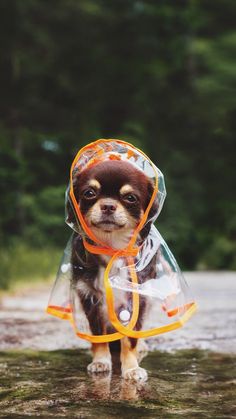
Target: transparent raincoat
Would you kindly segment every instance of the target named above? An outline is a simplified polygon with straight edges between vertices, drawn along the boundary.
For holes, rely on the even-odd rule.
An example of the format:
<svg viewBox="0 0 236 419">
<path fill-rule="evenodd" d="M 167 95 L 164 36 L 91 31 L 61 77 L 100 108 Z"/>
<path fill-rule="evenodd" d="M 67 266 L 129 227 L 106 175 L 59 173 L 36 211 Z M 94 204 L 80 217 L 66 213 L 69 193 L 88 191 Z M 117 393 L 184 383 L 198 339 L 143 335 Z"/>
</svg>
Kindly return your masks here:
<svg viewBox="0 0 236 419">
<path fill-rule="evenodd" d="M 77 285 L 73 280 L 73 270 L 77 270 L 77 278 L 81 270 L 84 279 L 84 264 L 73 266 L 71 257 L 72 251 L 72 238 L 68 242 L 49 301 L 47 312 L 60 318 L 69 320 L 78 336 L 92 342 L 107 342 L 116 340 L 127 336 L 135 338 L 143 338 L 163 333 L 179 328 L 189 319 L 196 309 L 196 305 L 178 265 L 166 243 L 154 225 L 156 219 L 162 208 L 166 193 L 163 175 L 160 171 L 144 153 L 126 142 L 112 139 L 108 140 L 100 139 L 86 146 L 79 151 L 72 164 L 70 174 L 70 181 L 66 194 L 66 222 L 80 238 L 86 251 L 96 255 L 108 255 L 108 262 L 103 274 L 104 292 L 100 299 L 94 299 L 91 295 L 90 309 L 92 317 L 96 305 L 100 305 L 106 318 L 106 330 L 98 334 L 93 334 L 77 290 Z M 107 247 L 97 239 L 84 220 L 74 194 L 73 183 L 74 176 L 86 168 L 106 160 L 122 160 L 130 162 L 139 170 L 143 171 L 152 182 L 154 187 L 152 196 L 141 221 L 134 231 L 127 247 L 119 250 Z M 140 240 L 140 233 L 146 228 L 149 233 L 144 240 Z M 157 202 L 155 213 L 153 213 L 153 202 Z M 68 209 L 73 215 L 73 222 L 68 215 Z M 88 271 L 88 281 L 90 276 Z"/>
</svg>

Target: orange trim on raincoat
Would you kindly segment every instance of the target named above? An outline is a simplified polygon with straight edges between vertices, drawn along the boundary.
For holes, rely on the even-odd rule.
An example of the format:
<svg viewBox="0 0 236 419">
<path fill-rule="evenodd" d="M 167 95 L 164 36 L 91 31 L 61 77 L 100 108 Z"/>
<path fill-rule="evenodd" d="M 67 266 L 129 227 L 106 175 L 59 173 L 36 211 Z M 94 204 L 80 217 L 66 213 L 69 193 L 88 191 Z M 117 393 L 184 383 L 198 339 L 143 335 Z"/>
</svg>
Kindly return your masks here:
<svg viewBox="0 0 236 419">
<path fill-rule="evenodd" d="M 113 255 L 117 253 L 117 249 L 109 248 L 102 243 L 93 233 L 89 227 L 86 223 L 83 217 L 78 204 L 75 197 L 73 187 L 73 171 L 79 158 L 86 150 L 91 149 L 95 146 L 101 143 L 115 141 L 111 139 L 100 139 L 83 147 L 77 154 L 74 159 L 71 166 L 70 175 L 70 196 L 72 200 L 76 214 L 84 231 L 90 239 L 102 247 L 96 248 L 96 252 L 98 251 L 103 254 Z M 139 233 L 147 220 L 149 212 L 153 204 L 156 195 L 158 191 L 158 174 L 156 169 L 154 165 L 150 159 L 142 151 L 128 143 L 121 140 L 115 140 L 116 143 L 127 145 L 135 150 L 138 150 L 149 162 L 155 174 L 155 182 L 153 191 L 152 196 L 148 205 L 144 213 L 141 221 L 134 231 L 130 242 L 126 248 L 121 250 L 128 255 L 133 252 L 133 246 L 136 241 L 138 233 Z M 105 152 L 101 149 L 98 153 L 101 155 Z M 130 158 L 134 154 L 130 153 Z M 100 159 L 97 160 L 100 161 Z"/>
<path fill-rule="evenodd" d="M 166 312 L 169 318 L 179 313 L 185 312 L 179 320 L 167 325 L 144 331 L 134 330 L 138 319 L 139 311 L 139 294 L 136 292 L 132 292 L 132 307 L 133 305 L 132 315 L 128 325 L 124 326 L 119 320 L 115 312 L 113 291 L 109 279 L 109 274 L 114 260 L 121 256 L 126 258 L 131 280 L 133 284 L 138 284 L 137 272 L 132 267 L 134 263 L 133 257 L 139 252 L 140 248 L 135 245 L 138 234 L 142 229 L 146 222 L 151 208 L 158 192 L 158 173 L 155 166 L 145 153 L 126 142 L 121 140 L 105 139 L 101 139 L 87 145 L 80 150 L 75 157 L 72 163 L 70 171 L 70 187 L 69 194 L 75 211 L 81 226 L 87 237 L 93 241 L 96 245 L 90 244 L 85 238 L 83 242 L 85 249 L 94 254 L 103 254 L 111 256 L 111 257 L 104 274 L 104 285 L 109 319 L 117 332 L 109 334 L 96 336 L 97 335 L 89 335 L 78 331 L 74 320 L 71 308 L 49 305 L 47 309 L 47 312 L 60 318 L 68 320 L 72 323 L 76 334 L 80 337 L 94 343 L 105 342 L 109 342 L 123 338 L 125 336 L 136 338 L 147 337 L 166 332 L 179 328 L 189 319 L 196 309 L 196 303 L 189 303 L 182 307 L 178 307 Z M 144 213 L 141 221 L 135 229 L 128 245 L 126 248 L 119 250 L 108 247 L 97 238 L 91 230 L 83 217 L 79 206 L 74 195 L 73 184 L 73 172 L 80 156 L 87 150 L 96 148 L 99 144 L 113 142 L 130 147 L 127 153 L 129 158 L 135 156 L 137 150 L 149 163 L 155 174 L 155 182 L 153 192 L 149 203 Z M 96 157 L 91 159 L 86 167 L 96 164 L 101 161 L 104 151 L 101 147 L 96 153 Z M 111 160 L 120 160 L 119 156 L 115 154 L 110 155 Z"/>
</svg>

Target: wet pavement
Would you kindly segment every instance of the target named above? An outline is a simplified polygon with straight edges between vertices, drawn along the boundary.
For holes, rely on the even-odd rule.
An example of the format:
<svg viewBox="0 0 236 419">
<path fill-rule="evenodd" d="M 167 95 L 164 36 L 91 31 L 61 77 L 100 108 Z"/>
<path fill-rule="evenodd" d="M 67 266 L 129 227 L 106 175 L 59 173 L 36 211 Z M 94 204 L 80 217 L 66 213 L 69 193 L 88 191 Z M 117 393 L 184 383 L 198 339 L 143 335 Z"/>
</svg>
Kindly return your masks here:
<svg viewBox="0 0 236 419">
<path fill-rule="evenodd" d="M 211 350 L 221 352 L 236 353 L 236 272 L 210 272 L 196 273 L 188 272 L 185 276 L 195 296 L 198 306 L 198 311 L 184 327 L 175 331 L 152 338 L 147 341 L 150 350 L 171 351 L 194 348 Z M 49 296 L 51 285 L 42 285 L 31 290 L 27 289 L 14 295 L 5 295 L 0 302 L 0 350 L 11 349 L 53 350 L 71 348 L 86 348 L 90 346 L 87 342 L 76 337 L 69 323 L 58 319 L 45 313 L 45 309 Z"/>
</svg>

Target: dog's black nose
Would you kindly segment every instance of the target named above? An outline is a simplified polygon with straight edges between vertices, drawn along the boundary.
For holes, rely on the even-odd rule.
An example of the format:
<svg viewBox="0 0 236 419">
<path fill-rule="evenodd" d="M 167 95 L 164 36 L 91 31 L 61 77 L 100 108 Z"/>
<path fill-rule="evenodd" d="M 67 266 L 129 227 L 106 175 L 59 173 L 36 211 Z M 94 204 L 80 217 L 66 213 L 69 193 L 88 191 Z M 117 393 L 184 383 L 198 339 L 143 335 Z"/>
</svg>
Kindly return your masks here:
<svg viewBox="0 0 236 419">
<path fill-rule="evenodd" d="M 110 214 L 114 212 L 115 212 L 116 208 L 117 207 L 113 204 L 103 204 L 102 203 L 101 208 L 102 213 L 106 214 Z"/>
</svg>

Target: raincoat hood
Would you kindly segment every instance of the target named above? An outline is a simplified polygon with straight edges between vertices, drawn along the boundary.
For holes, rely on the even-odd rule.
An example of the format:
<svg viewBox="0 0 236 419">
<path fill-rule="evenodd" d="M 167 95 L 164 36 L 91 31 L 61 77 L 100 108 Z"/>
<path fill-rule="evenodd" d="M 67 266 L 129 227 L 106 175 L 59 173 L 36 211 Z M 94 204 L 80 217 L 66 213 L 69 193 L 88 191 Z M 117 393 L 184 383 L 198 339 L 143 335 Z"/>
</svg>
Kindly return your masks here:
<svg viewBox="0 0 236 419">
<path fill-rule="evenodd" d="M 153 192 L 148 205 L 142 219 L 134 231 L 130 242 L 124 250 L 129 252 L 134 245 L 140 232 L 148 223 L 149 227 L 154 223 L 162 208 L 166 196 L 166 192 L 163 175 L 160 171 L 144 153 L 133 146 L 125 142 L 117 140 L 99 140 L 88 145 L 78 152 L 72 164 L 70 174 L 70 182 L 66 192 L 66 223 L 76 232 L 82 235 L 86 247 L 88 238 L 97 248 L 88 247 L 91 251 L 93 250 L 99 253 L 106 253 L 111 255 L 118 251 L 114 249 L 108 248 L 98 240 L 86 224 L 75 197 L 74 188 L 75 180 L 78 174 L 88 168 L 105 161 L 117 160 L 129 162 L 138 170 L 144 173 L 150 180 L 153 185 Z M 154 206 L 154 201 L 158 204 Z"/>
<path fill-rule="evenodd" d="M 142 151 L 123 141 L 111 139 L 107 140 L 102 139 L 89 144 L 80 150 L 73 161 L 70 172 L 70 181 L 66 193 L 66 222 L 80 238 L 83 244 L 81 248 L 92 254 L 109 256 L 107 264 L 103 274 L 103 294 L 100 301 L 93 302 L 105 306 L 107 319 L 106 334 L 93 334 L 78 293 L 77 285 L 73 280 L 73 272 L 81 272 L 81 278 L 86 281 L 89 275 L 84 266 L 73 266 L 71 239 L 66 248 L 50 298 L 47 311 L 51 314 L 71 322 L 77 335 L 92 342 L 107 342 L 119 339 L 125 336 L 137 338 L 151 336 L 173 330 L 183 325 L 196 309 L 196 305 L 175 259 L 164 240 L 153 224 L 162 209 L 166 194 L 163 174 Z M 153 184 L 153 191 L 149 202 L 140 222 L 135 228 L 128 244 L 125 248 L 119 249 L 109 247 L 97 238 L 86 223 L 75 196 L 74 186 L 77 175 L 89 167 L 110 160 L 119 160 L 128 162 L 144 173 Z"/>
</svg>

